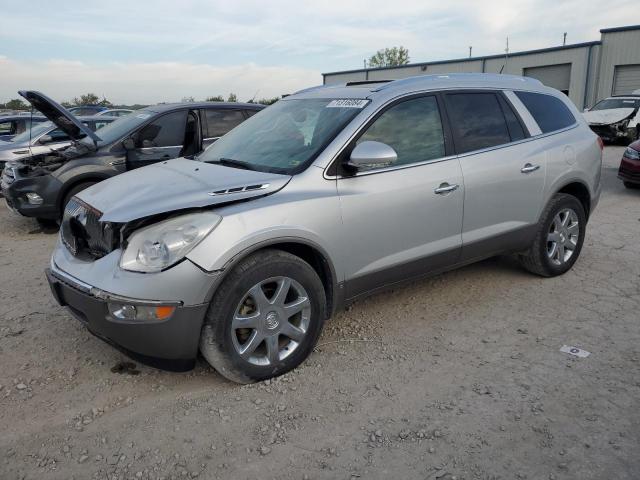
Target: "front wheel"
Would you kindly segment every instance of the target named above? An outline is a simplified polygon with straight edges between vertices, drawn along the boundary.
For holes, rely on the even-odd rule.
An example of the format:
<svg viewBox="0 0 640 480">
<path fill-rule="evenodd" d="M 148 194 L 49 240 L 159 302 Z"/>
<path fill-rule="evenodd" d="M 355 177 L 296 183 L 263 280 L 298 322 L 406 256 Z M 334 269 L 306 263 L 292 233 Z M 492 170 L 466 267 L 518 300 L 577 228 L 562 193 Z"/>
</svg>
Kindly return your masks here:
<svg viewBox="0 0 640 480">
<path fill-rule="evenodd" d="M 520 259 L 523 266 L 531 272 L 542 276 L 549 277 L 560 275 L 568 271 L 576 261 L 581 251 L 584 239 L 586 226 L 586 217 L 584 208 L 577 198 L 568 194 L 556 194 L 550 201 L 542 215 L 537 230 L 534 242 L 531 247 Z"/>
<path fill-rule="evenodd" d="M 265 250 L 256 253 L 241 261 L 223 282 L 214 296 L 207 313 L 201 335 L 200 350 L 207 361 L 224 377 L 237 383 L 250 383 L 280 375 L 296 367 L 306 359 L 313 349 L 321 332 L 326 314 L 325 292 L 322 282 L 312 267 L 300 258 L 286 252 L 277 250 Z"/>
</svg>

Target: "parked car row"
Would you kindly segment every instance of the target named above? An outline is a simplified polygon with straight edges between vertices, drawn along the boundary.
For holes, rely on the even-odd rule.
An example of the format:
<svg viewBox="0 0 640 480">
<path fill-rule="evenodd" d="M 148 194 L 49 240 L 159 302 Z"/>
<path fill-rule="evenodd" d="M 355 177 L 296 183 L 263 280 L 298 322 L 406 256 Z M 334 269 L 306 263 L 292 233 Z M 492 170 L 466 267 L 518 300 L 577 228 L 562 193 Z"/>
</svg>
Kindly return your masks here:
<svg viewBox="0 0 640 480">
<path fill-rule="evenodd" d="M 448 270 L 498 254 L 515 254 L 528 271 L 546 277 L 565 274 L 579 258 L 588 221 L 600 197 L 602 143 L 566 96 L 532 79 L 505 75 L 455 74 L 311 88 L 286 97 L 268 108 L 247 104 L 182 104 L 147 107 L 94 132 L 41 93 L 22 91 L 22 95 L 73 139 L 71 147 L 7 163 L 1 185 L 10 206 L 25 215 L 58 219 L 63 208 L 59 239 L 47 273 L 53 296 L 94 334 L 141 361 L 169 369 L 191 369 L 199 351 L 218 372 L 236 382 L 250 382 L 277 376 L 298 366 L 312 352 L 325 322 L 335 311 L 360 298 L 403 281 Z"/>
<path fill-rule="evenodd" d="M 8 206 L 20 214 L 44 221 L 61 219 L 64 208 L 70 198 L 80 191 L 105 179 L 142 166 L 179 157 L 192 157 L 264 106 L 255 104 L 205 102 L 201 103 L 166 104 L 145 108 L 111 122 L 114 118 L 103 116 L 87 117 L 82 121 L 58 104 L 39 92 L 23 91 L 19 93 L 56 126 L 56 131 L 67 140 L 62 148 L 50 149 L 41 135 L 30 148 L 30 152 L 21 158 L 8 160 L 2 174 L 1 187 Z M 111 123 L 97 132 L 91 125 L 97 126 L 100 122 Z"/>
</svg>

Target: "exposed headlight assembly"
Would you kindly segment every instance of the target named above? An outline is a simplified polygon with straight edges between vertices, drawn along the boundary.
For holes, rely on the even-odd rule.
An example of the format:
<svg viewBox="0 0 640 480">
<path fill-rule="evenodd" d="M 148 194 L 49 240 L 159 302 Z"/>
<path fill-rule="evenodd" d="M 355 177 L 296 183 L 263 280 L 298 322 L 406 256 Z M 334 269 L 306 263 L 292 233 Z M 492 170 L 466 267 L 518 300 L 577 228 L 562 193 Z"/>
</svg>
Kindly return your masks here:
<svg viewBox="0 0 640 480">
<path fill-rule="evenodd" d="M 632 160 L 640 160 L 640 152 L 630 147 L 627 147 L 623 155 L 625 157 Z"/>
<path fill-rule="evenodd" d="M 127 246 L 120 259 L 120 267 L 125 270 L 148 273 L 161 271 L 173 265 L 182 259 L 218 225 L 223 217 L 211 212 L 199 212 L 201 213 L 188 214 L 168 219 L 149 226 L 136 231 L 129 237 Z"/>
</svg>

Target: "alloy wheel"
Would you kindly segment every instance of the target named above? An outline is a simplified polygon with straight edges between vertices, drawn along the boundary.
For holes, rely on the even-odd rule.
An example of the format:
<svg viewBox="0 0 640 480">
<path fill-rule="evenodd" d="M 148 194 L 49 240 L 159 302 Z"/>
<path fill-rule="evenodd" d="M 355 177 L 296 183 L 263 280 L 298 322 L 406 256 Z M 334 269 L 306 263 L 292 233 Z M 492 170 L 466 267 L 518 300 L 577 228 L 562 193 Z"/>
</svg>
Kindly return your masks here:
<svg viewBox="0 0 640 480">
<path fill-rule="evenodd" d="M 292 354 L 302 343 L 308 331 L 311 317 L 311 304 L 307 293 L 300 283 L 289 277 L 280 276 L 269 278 L 258 283 L 247 291 L 235 310 L 231 325 L 233 345 L 236 351 L 245 361 L 258 366 L 274 366 Z"/>
<path fill-rule="evenodd" d="M 573 255 L 577 247 L 580 233 L 580 227 L 577 213 L 570 208 L 565 208 L 558 212 L 551 223 L 547 237 L 547 253 L 548 257 L 554 265 L 560 266 L 568 262 Z"/>
</svg>

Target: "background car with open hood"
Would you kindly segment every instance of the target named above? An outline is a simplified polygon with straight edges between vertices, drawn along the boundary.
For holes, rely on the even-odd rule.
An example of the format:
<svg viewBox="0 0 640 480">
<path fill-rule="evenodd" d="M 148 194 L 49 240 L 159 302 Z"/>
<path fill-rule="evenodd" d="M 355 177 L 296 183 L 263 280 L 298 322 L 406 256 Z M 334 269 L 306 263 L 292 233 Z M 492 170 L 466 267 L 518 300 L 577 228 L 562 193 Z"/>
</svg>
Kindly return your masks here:
<svg viewBox="0 0 640 480">
<path fill-rule="evenodd" d="M 118 119 L 98 132 L 94 132 L 58 103 L 36 91 L 21 91 L 20 94 L 70 138 L 71 144 L 64 148 L 35 155 L 20 160 L 8 162 L 5 166 L 0 184 L 6 202 L 11 209 L 22 215 L 36 218 L 43 221 L 59 219 L 68 200 L 78 192 L 96 183 L 124 172 L 154 163 L 180 157 L 193 157 L 230 130 L 265 106 L 256 104 L 213 102 L 165 104 L 150 106 Z M 98 119 L 106 117 L 92 117 Z"/>
<path fill-rule="evenodd" d="M 597 103 L 592 108 L 585 111 L 583 115 L 592 130 L 604 140 L 611 143 L 618 142 L 623 142 L 627 144 L 640 138 L 640 90 L 636 90 L 631 95 L 615 96 L 607 98 Z"/>
<path fill-rule="evenodd" d="M 71 144 L 71 140 L 68 134 L 67 134 L 54 124 L 42 117 L 45 121 L 38 123 L 34 123 L 32 127 L 13 137 L 10 141 L 4 142 L 0 142 L 0 171 L 3 169 L 6 162 L 14 160 L 19 160 L 33 155 L 37 155 L 66 147 Z M 116 117 L 77 117 L 81 122 L 93 131 L 98 130 L 116 120 Z"/>
</svg>

